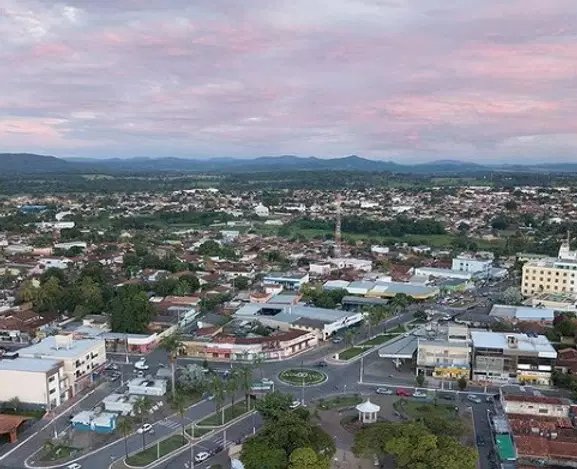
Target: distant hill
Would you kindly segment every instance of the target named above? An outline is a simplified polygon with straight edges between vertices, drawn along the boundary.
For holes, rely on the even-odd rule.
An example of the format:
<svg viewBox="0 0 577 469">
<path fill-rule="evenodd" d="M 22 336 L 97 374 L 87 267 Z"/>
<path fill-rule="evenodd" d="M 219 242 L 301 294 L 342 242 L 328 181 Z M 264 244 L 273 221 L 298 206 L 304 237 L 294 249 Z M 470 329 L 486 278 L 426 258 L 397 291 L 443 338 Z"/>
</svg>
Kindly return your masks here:
<svg viewBox="0 0 577 469">
<path fill-rule="evenodd" d="M 0 175 L 21 174 L 100 172 L 112 173 L 127 172 L 216 172 L 229 173 L 291 171 L 339 171 L 384 172 L 412 174 L 456 174 L 485 173 L 493 171 L 506 172 L 541 172 L 552 173 L 577 172 L 577 163 L 546 163 L 531 165 L 485 165 L 455 160 L 443 160 L 411 165 L 379 160 L 372 160 L 353 155 L 339 158 L 323 159 L 312 156 L 304 157 L 290 155 L 257 157 L 253 159 L 245 159 L 218 157 L 207 159 L 192 159 L 171 157 L 159 158 L 139 157 L 123 159 L 118 158 L 106 159 L 89 159 L 77 158 L 63 159 L 50 156 L 27 154 L 0 153 Z"/>
<path fill-rule="evenodd" d="M 50 156 L 22 153 L 0 153 L 0 174 L 18 174 L 45 173 L 66 172 L 75 169 L 73 165 L 65 160 Z"/>
</svg>

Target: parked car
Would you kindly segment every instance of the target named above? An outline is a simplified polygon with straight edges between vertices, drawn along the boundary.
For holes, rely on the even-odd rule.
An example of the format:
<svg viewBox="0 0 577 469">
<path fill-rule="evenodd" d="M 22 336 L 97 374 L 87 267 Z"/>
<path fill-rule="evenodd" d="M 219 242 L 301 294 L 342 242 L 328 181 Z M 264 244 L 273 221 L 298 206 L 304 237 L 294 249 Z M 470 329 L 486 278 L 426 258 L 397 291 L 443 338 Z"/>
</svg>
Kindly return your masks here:
<svg viewBox="0 0 577 469">
<path fill-rule="evenodd" d="M 397 396 L 406 397 L 411 397 L 411 393 L 407 390 L 403 388 L 397 388 L 396 390 L 396 394 Z"/>
<path fill-rule="evenodd" d="M 416 398 L 425 398 L 427 397 L 427 393 L 419 390 L 416 390 L 413 394 L 412 396 Z"/>
<path fill-rule="evenodd" d="M 136 376 L 139 377 L 144 377 L 144 372 L 143 370 L 139 370 L 136 372 Z"/>
<path fill-rule="evenodd" d="M 480 403 L 482 402 L 480 398 L 477 396 L 473 394 L 469 394 L 468 396 L 467 394 L 467 399 L 472 402 L 475 403 Z"/>
<path fill-rule="evenodd" d="M 295 409 L 301 406 L 301 402 L 297 400 L 296 400 L 292 402 L 290 406 L 290 409 Z"/>
<path fill-rule="evenodd" d="M 204 452 L 200 452 L 195 455 L 195 462 L 199 463 L 204 461 L 208 459 L 210 457 L 210 453 L 203 451 Z"/>
<path fill-rule="evenodd" d="M 393 390 L 389 388 L 380 387 L 378 388 L 377 388 L 375 392 L 378 394 L 387 395 L 391 395 L 393 394 Z"/>
<path fill-rule="evenodd" d="M 327 367 L 328 365 L 326 361 L 320 361 L 316 363 L 316 367 L 323 368 L 323 367 Z"/>
<path fill-rule="evenodd" d="M 82 466 L 78 463 L 72 463 L 65 467 L 68 469 L 81 469 Z"/>
<path fill-rule="evenodd" d="M 337 336 L 332 339 L 332 343 L 337 344 L 341 343 L 342 341 L 343 343 L 343 338 L 339 336 Z"/>
<path fill-rule="evenodd" d="M 119 366 L 117 364 L 111 363 L 109 364 L 107 364 L 105 368 L 107 370 L 111 370 L 115 371 L 119 370 Z"/>
<path fill-rule="evenodd" d="M 485 446 L 485 440 L 480 436 L 478 436 L 477 439 L 477 446 L 481 446 L 479 447 Z"/>
<path fill-rule="evenodd" d="M 453 394 L 449 393 L 439 393 L 439 398 L 445 400 L 451 401 L 455 399 L 455 397 Z"/>
<path fill-rule="evenodd" d="M 141 427 L 137 429 L 137 433 L 140 434 L 151 432 L 153 429 L 152 425 L 148 423 L 146 423 L 141 426 Z"/>
<path fill-rule="evenodd" d="M 135 361 L 134 368 L 136 368 L 138 370 L 147 370 L 149 369 L 149 365 L 147 364 L 145 360 L 140 360 L 136 362 Z"/>
</svg>

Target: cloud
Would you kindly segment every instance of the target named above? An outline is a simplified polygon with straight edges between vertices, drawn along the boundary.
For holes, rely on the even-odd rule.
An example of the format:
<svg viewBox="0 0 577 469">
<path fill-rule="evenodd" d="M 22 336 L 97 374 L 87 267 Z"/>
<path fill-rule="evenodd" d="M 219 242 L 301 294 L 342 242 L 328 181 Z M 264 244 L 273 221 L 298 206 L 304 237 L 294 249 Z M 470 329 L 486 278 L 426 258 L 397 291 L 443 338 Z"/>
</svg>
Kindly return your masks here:
<svg viewBox="0 0 577 469">
<path fill-rule="evenodd" d="M 577 110 L 577 11 L 572 0 L 510 0 L 506 2 L 430 0 L 426 2 L 411 0 L 272 0 L 191 2 L 187 0 L 125 0 L 121 2 L 4 0 L 0 14 L 0 59 L 8 72 L 0 75 L 0 132 L 4 151 L 38 151 L 77 156 L 199 156 L 252 156 L 288 153 L 325 156 L 356 154 L 407 161 L 437 158 L 516 159 L 574 158 L 577 150 L 575 117 Z"/>
</svg>

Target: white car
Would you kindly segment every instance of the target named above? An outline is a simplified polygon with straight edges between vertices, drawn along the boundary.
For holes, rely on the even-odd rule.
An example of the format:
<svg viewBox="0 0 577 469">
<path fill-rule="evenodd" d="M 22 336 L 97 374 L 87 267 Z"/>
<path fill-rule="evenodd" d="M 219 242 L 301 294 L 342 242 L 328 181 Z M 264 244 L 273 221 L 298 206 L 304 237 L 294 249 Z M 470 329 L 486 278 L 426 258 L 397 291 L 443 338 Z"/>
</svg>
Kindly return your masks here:
<svg viewBox="0 0 577 469">
<path fill-rule="evenodd" d="M 204 461 L 210 457 L 210 453 L 206 452 L 200 452 L 195 455 L 195 462 L 199 463 Z"/>
<path fill-rule="evenodd" d="M 477 403 L 477 404 L 482 402 L 480 398 L 477 396 L 473 394 L 469 394 L 467 397 L 468 400 L 472 402 Z"/>
<path fill-rule="evenodd" d="M 375 392 L 378 394 L 388 395 L 392 395 L 393 394 L 393 390 L 389 388 L 380 387 L 378 388 L 377 388 Z"/>
<path fill-rule="evenodd" d="M 149 367 L 144 360 L 140 360 L 136 362 L 135 361 L 134 368 L 136 368 L 138 370 L 148 370 L 149 368 Z"/>
<path fill-rule="evenodd" d="M 425 398 L 427 397 L 427 393 L 417 390 L 411 395 L 416 398 Z"/>
<path fill-rule="evenodd" d="M 66 469 L 81 469 L 82 466 L 78 463 L 73 463 L 66 466 Z"/>
<path fill-rule="evenodd" d="M 297 400 L 296 400 L 292 402 L 290 406 L 290 409 L 295 409 L 301 406 L 301 402 Z"/>
<path fill-rule="evenodd" d="M 152 431 L 153 428 L 151 424 L 147 423 L 142 426 L 143 427 L 138 428 L 137 433 L 140 434 L 147 433 L 151 431 Z"/>
</svg>

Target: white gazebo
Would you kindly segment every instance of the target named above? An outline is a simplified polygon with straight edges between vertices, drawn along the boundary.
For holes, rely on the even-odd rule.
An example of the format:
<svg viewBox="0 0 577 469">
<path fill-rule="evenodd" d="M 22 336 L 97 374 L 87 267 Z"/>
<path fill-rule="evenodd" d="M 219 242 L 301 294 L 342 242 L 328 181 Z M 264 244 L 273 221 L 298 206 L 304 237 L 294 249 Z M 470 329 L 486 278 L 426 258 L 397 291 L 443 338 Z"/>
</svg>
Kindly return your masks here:
<svg viewBox="0 0 577 469">
<path fill-rule="evenodd" d="M 378 413 L 381 407 L 371 402 L 369 398 L 366 401 L 356 406 L 356 409 L 359 413 L 359 421 L 364 424 L 374 423 L 377 421 Z"/>
</svg>

